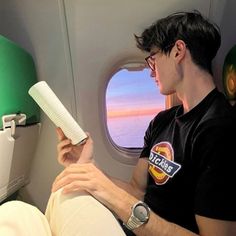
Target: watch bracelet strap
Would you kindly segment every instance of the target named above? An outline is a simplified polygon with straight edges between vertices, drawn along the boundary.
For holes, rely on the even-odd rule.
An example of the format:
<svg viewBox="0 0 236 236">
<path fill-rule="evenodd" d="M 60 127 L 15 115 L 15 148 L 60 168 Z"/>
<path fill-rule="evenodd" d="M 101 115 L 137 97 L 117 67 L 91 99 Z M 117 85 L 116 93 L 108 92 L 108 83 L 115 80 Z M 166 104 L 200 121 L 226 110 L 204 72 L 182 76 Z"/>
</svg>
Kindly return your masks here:
<svg viewBox="0 0 236 236">
<path fill-rule="evenodd" d="M 125 227 L 129 229 L 130 230 L 132 230 L 142 225 L 143 223 L 144 225 L 144 222 L 140 222 L 136 217 L 132 216 L 131 217 L 126 224 L 124 222 Z"/>
</svg>

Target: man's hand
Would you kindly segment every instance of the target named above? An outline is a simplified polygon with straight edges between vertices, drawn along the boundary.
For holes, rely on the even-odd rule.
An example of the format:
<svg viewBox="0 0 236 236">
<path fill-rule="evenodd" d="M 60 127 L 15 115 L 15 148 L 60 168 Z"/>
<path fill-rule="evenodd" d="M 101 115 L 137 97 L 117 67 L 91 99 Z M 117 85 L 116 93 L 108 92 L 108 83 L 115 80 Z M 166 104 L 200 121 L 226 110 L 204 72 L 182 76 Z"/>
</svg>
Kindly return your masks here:
<svg viewBox="0 0 236 236">
<path fill-rule="evenodd" d="M 87 132 L 88 137 L 83 144 L 77 145 L 73 145 L 70 140 L 66 137 L 61 128 L 58 127 L 56 130 L 59 142 L 57 146 L 58 158 L 58 162 L 62 165 L 66 167 L 73 163 L 88 163 L 93 161 L 93 141 Z"/>
<path fill-rule="evenodd" d="M 70 193 L 84 191 L 88 192 L 92 195 L 98 200 L 110 208 L 111 201 L 112 202 L 119 196 L 119 192 L 122 192 L 120 199 L 122 199 L 123 195 L 123 191 L 117 186 L 100 170 L 92 163 L 78 164 L 72 164 L 63 170 L 56 178 L 54 182 L 52 187 L 52 191 L 54 192 L 63 187 L 63 193 Z"/>
</svg>

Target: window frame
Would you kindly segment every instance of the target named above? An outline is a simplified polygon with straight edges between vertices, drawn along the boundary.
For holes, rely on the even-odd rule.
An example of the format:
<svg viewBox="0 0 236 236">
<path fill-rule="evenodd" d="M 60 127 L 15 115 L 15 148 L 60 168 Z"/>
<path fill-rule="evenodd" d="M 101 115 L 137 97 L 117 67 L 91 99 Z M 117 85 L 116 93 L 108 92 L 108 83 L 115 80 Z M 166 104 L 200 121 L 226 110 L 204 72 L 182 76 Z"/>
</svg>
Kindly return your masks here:
<svg viewBox="0 0 236 236">
<path fill-rule="evenodd" d="M 106 85 L 104 91 L 104 103 L 105 105 L 104 110 L 105 126 L 104 124 L 105 132 L 106 136 L 109 143 L 116 151 L 124 157 L 125 163 L 129 162 L 133 163 L 133 159 L 134 159 L 138 158 L 142 150 L 142 147 L 125 147 L 121 146 L 114 142 L 112 137 L 110 134 L 108 126 L 108 125 L 107 104 L 106 99 L 107 90 L 109 83 L 115 74 L 119 73 L 120 71 L 125 69 L 132 72 L 133 71 L 141 71 L 145 69 L 149 69 L 149 67 L 143 62 L 138 62 L 134 61 L 136 62 L 127 62 L 117 68 L 110 75 L 106 81 Z M 167 109 L 167 99 L 168 95 L 165 99 L 164 109 Z M 124 161 L 120 160 L 118 160 L 122 162 Z"/>
</svg>

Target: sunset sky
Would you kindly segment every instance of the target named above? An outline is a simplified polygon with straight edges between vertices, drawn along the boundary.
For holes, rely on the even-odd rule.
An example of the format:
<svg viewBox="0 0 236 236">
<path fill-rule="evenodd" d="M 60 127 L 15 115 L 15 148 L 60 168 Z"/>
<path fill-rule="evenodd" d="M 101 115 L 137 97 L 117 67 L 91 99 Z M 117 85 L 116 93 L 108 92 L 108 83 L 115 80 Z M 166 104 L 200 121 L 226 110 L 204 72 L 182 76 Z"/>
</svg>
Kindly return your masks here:
<svg viewBox="0 0 236 236">
<path fill-rule="evenodd" d="M 108 118 L 112 118 L 124 116 L 141 115 L 148 115 L 159 112 L 160 110 L 164 109 L 164 96 L 159 94 L 159 89 L 151 77 L 149 69 L 146 69 L 141 72 L 122 70 L 114 75 L 110 81 L 108 85 L 106 98 L 107 108 L 107 112 Z"/>
</svg>

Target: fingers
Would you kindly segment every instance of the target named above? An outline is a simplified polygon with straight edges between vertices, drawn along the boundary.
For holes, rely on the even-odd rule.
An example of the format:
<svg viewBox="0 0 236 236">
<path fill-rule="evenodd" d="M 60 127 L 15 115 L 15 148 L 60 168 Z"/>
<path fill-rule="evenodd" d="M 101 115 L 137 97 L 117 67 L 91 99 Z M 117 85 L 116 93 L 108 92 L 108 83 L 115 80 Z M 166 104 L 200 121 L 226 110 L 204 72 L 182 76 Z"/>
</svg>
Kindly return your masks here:
<svg viewBox="0 0 236 236">
<path fill-rule="evenodd" d="M 60 141 L 57 146 L 58 158 L 57 158 L 59 162 L 60 163 L 61 163 L 63 159 L 66 155 L 66 154 L 71 152 L 72 149 L 71 142 L 69 139 L 65 139 L 65 140 Z"/>
<path fill-rule="evenodd" d="M 82 190 L 86 190 L 82 188 L 81 187 L 81 183 L 83 182 L 79 181 L 75 181 L 73 182 L 72 182 L 68 184 L 63 188 L 62 193 L 67 194 L 65 193 L 70 193 Z"/>
<path fill-rule="evenodd" d="M 58 153 L 61 153 L 62 150 L 66 148 L 65 147 L 70 145 L 71 143 L 72 142 L 68 139 L 64 139 L 66 140 L 62 140 L 62 141 L 58 143 L 57 148 Z M 70 149 L 72 148 L 71 146 Z"/>
<path fill-rule="evenodd" d="M 82 143 L 76 145 L 79 146 L 84 146 L 93 145 L 93 141 L 89 133 L 87 131 L 86 133 L 87 137 L 84 139 Z"/>
<path fill-rule="evenodd" d="M 86 140 L 87 145 L 93 145 L 93 141 L 91 137 L 92 136 L 88 136 L 88 138 Z"/>
<path fill-rule="evenodd" d="M 61 141 L 65 139 L 66 139 L 66 137 L 64 133 L 60 127 L 57 127 L 56 130 L 57 136 L 59 141 Z"/>
<path fill-rule="evenodd" d="M 78 189 L 79 187 L 78 183 L 83 184 L 86 182 L 90 182 L 91 178 L 91 176 L 89 170 L 91 170 L 91 167 L 88 165 L 82 165 L 72 164 L 59 174 L 56 178 L 52 186 L 52 192 L 54 192 L 61 188 L 65 188 L 65 189 L 68 193 L 68 190 L 71 191 Z"/>
<path fill-rule="evenodd" d="M 79 145 L 74 145 L 70 142 L 72 141 L 66 137 L 63 131 L 60 127 L 57 127 L 56 131 L 58 139 L 57 150 L 58 154 L 57 159 L 59 163 L 66 167 L 73 163 L 87 163 L 92 161 L 93 159 L 93 141 L 91 138 L 89 133 L 87 133 L 88 138 L 87 138 L 83 144 Z"/>
</svg>

